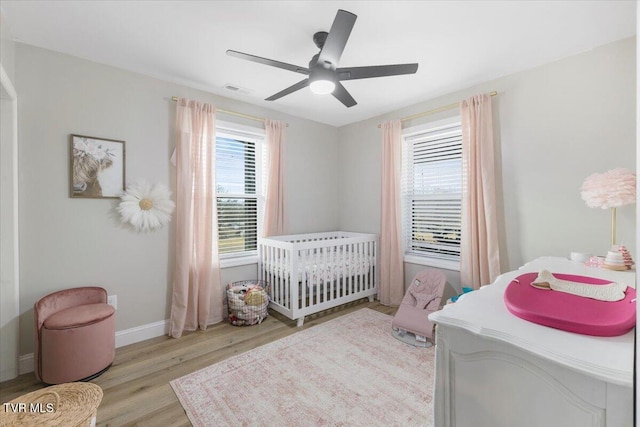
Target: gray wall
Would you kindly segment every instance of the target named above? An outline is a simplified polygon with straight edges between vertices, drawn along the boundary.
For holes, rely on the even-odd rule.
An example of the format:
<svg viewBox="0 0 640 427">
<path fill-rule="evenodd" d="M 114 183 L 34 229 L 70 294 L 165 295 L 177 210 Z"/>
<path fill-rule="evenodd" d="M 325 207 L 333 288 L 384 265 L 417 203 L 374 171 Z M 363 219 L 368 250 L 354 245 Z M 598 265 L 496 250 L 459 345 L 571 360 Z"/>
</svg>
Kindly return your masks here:
<svg viewBox="0 0 640 427">
<path fill-rule="evenodd" d="M 11 81 L 14 82 L 15 72 L 15 45 L 13 37 L 9 27 L 7 25 L 2 14 L 0 12 L 0 62 L 5 70 Z"/>
<path fill-rule="evenodd" d="M 0 83 L 0 173 L 1 177 L 0 184 L 0 343 L 0 382 L 16 377 L 17 373 L 19 350 L 18 351 L 19 320 L 16 316 L 18 308 L 17 302 L 19 294 L 17 272 L 18 251 L 16 249 L 18 241 L 17 224 L 17 165 L 15 160 L 17 159 L 16 122 L 15 109 L 18 101 L 13 98 L 14 80 L 14 44 L 12 35 L 0 13 L 0 64 L 7 75 Z"/>
<path fill-rule="evenodd" d="M 400 118 L 453 103 L 479 92 L 498 91 L 498 96 L 493 98 L 495 136 L 497 144 L 496 158 L 502 271 L 513 270 L 528 261 L 544 255 L 567 256 L 571 250 L 604 255 L 610 246 L 610 212 L 588 208 L 580 198 L 580 188 L 587 175 L 619 167 L 635 170 L 635 102 L 636 68 L 635 38 L 630 38 L 523 72 L 508 76 L 368 120 L 340 128 L 340 225 L 341 229 L 379 233 L 381 136 L 377 125 L 384 120 Z M 635 236 L 635 205 L 618 208 L 618 239 L 627 245 L 633 256 L 637 258 Z M 450 110 L 404 124 L 409 126 L 454 115 L 456 111 Z M 407 283 L 421 266 L 407 265 Z M 455 287 L 459 285 L 459 275 L 448 272 Z"/>
<path fill-rule="evenodd" d="M 18 43 L 16 47 L 16 85 L 19 96 L 20 174 L 21 292 L 20 296 L 21 354 L 32 352 L 32 308 L 35 301 L 49 292 L 82 285 L 99 285 L 118 296 L 117 331 L 167 319 L 170 305 L 173 250 L 173 226 L 146 234 L 138 234 L 120 226 L 114 213 L 117 199 L 69 199 L 69 134 L 73 133 L 126 141 L 126 174 L 128 182 L 141 178 L 174 186 L 175 174 L 168 160 L 174 145 L 174 105 L 171 96 L 182 96 L 212 103 L 220 108 L 287 121 L 286 173 L 289 195 L 290 232 L 336 230 L 338 225 L 338 176 L 332 172 L 337 154 L 337 129 L 332 127 L 88 61 Z M 225 269 L 222 274 L 224 282 L 256 277 L 256 265 Z M 231 116 L 220 116 L 227 121 L 234 121 Z"/>
</svg>

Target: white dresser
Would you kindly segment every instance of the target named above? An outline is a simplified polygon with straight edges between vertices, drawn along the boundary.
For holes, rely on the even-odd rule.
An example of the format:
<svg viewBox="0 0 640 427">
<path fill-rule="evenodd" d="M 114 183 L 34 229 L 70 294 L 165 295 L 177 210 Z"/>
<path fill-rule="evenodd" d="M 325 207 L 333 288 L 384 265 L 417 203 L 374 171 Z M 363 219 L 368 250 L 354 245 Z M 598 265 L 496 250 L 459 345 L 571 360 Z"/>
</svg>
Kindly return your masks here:
<svg viewBox="0 0 640 427">
<path fill-rule="evenodd" d="M 507 309 L 503 300 L 504 291 L 513 278 L 527 272 L 537 272 L 544 269 L 554 272 L 596 277 L 621 282 L 635 288 L 635 271 L 620 272 L 588 267 L 579 263 L 556 257 L 543 257 L 529 263 L 517 270 L 503 274 L 492 284 L 465 295 L 456 302 L 429 316 L 436 325 L 435 427 L 589 427 L 593 426 L 630 427 L 633 423 L 633 390 L 634 330 L 624 335 L 615 337 L 594 337 L 562 331 L 529 322 L 512 315 Z"/>
</svg>

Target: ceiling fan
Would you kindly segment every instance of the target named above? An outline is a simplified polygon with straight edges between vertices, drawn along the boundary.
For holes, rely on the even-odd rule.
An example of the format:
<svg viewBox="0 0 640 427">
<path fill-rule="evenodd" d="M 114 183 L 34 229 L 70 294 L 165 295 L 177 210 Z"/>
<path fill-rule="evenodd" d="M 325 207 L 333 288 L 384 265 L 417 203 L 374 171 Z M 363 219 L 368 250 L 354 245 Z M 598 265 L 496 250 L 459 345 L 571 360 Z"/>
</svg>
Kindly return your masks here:
<svg viewBox="0 0 640 427">
<path fill-rule="evenodd" d="M 321 51 L 313 56 L 307 68 L 232 50 L 225 51 L 228 55 L 247 60 L 291 71 L 309 76 L 303 80 L 267 98 L 266 101 L 273 101 L 306 87 L 310 86 L 311 91 L 317 94 L 332 94 L 348 108 L 358 104 L 341 83 L 341 81 L 417 73 L 418 63 L 356 67 L 338 68 L 338 64 L 357 17 L 355 14 L 339 9 L 329 32 L 318 32 L 314 34 L 313 41 Z"/>
</svg>

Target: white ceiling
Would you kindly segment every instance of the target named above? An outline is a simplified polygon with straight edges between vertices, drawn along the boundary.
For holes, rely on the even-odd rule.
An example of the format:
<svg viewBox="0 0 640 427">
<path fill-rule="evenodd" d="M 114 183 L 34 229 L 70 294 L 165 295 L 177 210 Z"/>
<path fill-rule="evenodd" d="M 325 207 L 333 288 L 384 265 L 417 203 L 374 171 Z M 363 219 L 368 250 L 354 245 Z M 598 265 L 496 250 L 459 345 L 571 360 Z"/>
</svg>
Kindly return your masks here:
<svg viewBox="0 0 640 427">
<path fill-rule="evenodd" d="M 518 71 L 546 63 L 636 34 L 635 1 L 237 1 L 2 1 L 0 7 L 9 28 L 17 41 L 81 57 L 336 126 L 352 123 Z M 226 56 L 225 51 L 231 49 L 306 67 L 317 50 L 311 39 L 315 32 L 329 30 L 338 9 L 350 11 L 358 17 L 339 65 L 343 67 L 415 62 L 420 64 L 417 74 L 343 82 L 358 104 L 348 109 L 331 96 L 314 95 L 307 88 L 275 101 L 263 101 L 269 96 L 302 79 L 299 74 Z M 228 83 L 251 89 L 250 95 L 236 94 L 222 87 Z"/>
</svg>

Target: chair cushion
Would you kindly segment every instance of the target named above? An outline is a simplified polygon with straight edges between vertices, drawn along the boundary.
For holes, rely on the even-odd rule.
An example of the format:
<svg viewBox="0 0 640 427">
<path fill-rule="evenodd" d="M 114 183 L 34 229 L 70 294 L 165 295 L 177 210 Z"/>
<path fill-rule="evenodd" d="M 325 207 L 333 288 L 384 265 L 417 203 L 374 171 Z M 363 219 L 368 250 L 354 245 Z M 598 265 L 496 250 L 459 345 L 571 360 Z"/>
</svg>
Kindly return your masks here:
<svg viewBox="0 0 640 427">
<path fill-rule="evenodd" d="M 59 330 L 80 327 L 99 322 L 113 315 L 115 310 L 111 305 L 102 303 L 87 304 L 68 308 L 60 311 L 50 316 L 44 322 L 44 328 L 51 329 Z"/>
<path fill-rule="evenodd" d="M 432 311 L 421 309 L 414 307 L 405 306 L 400 311 L 399 309 L 392 322 L 392 327 L 397 328 L 432 339 L 433 331 L 433 323 L 428 318 L 428 316 Z"/>
</svg>

